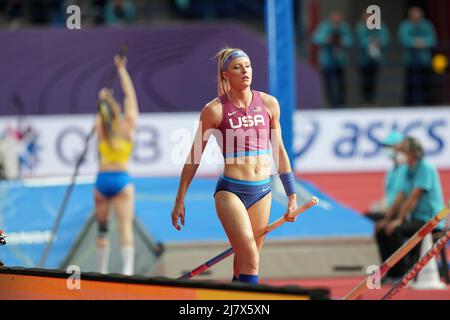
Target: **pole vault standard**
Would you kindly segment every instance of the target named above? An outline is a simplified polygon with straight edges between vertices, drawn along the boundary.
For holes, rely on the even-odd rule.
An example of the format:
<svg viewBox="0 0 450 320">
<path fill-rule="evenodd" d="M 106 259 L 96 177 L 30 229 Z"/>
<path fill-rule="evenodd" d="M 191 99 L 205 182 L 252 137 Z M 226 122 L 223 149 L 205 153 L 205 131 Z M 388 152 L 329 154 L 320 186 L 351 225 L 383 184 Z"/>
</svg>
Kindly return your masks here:
<svg viewBox="0 0 450 320">
<path fill-rule="evenodd" d="M 233 249 L 229 248 L 213 258 L 196 268 L 190 272 L 178 278 L 179 279 L 190 279 L 195 276 L 202 273 L 213 266 L 226 258 L 234 253 Z M 319 201 L 317 197 L 313 196 L 312 199 L 295 210 L 293 214 L 296 216 L 304 212 L 310 208 L 318 203 Z M 263 236 L 284 224 L 287 220 L 283 216 L 271 224 L 267 226 L 265 230 L 257 237 L 261 237 Z"/>
<path fill-rule="evenodd" d="M 438 213 L 431 219 L 419 230 L 405 243 L 384 262 L 380 267 L 380 272 L 379 276 L 381 278 L 399 261 L 407 254 L 430 232 L 450 213 L 450 209 L 446 207 Z M 375 275 L 370 275 L 365 279 L 342 299 L 347 300 L 354 300 L 359 298 L 363 292 L 368 290 L 367 281 Z"/>
<path fill-rule="evenodd" d="M 297 108 L 297 86 L 296 81 L 297 69 L 295 51 L 295 45 L 296 41 L 294 23 L 294 4 L 293 0 L 265 0 L 265 21 L 266 39 L 268 51 L 268 59 L 269 93 L 277 98 L 283 111 L 280 115 L 280 124 L 283 129 L 282 134 L 283 142 L 291 164 L 294 164 L 295 156 L 293 146 L 294 122 L 293 124 L 294 113 Z"/>
<path fill-rule="evenodd" d="M 399 282 L 395 285 L 385 294 L 381 300 L 389 300 L 408 284 L 422 269 L 428 262 L 442 250 L 444 249 L 447 242 L 450 238 L 450 231 L 447 231 L 444 236 L 442 236 L 424 256 L 407 272 Z"/>
</svg>

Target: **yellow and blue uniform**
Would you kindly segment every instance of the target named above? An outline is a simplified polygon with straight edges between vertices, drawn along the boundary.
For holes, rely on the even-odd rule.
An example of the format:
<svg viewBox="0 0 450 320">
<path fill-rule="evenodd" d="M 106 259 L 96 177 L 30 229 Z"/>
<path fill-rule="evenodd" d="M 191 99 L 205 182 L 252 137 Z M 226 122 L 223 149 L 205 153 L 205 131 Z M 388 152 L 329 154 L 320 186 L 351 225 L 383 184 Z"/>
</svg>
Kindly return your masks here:
<svg viewBox="0 0 450 320">
<path fill-rule="evenodd" d="M 98 150 L 101 164 L 104 165 L 116 163 L 127 163 L 132 153 L 133 147 L 132 142 L 126 139 L 122 138 L 114 138 L 114 148 L 105 140 L 100 141 L 98 146 Z"/>
<path fill-rule="evenodd" d="M 100 141 L 98 145 L 98 151 L 101 165 L 116 164 L 125 164 L 128 162 L 133 150 L 133 145 L 131 141 L 121 138 L 116 138 L 114 141 L 114 146 L 112 146 L 105 140 Z M 131 181 L 131 178 L 127 171 L 102 171 L 98 173 L 96 183 L 95 185 L 98 191 L 108 198 L 116 195 L 122 191 Z"/>
</svg>

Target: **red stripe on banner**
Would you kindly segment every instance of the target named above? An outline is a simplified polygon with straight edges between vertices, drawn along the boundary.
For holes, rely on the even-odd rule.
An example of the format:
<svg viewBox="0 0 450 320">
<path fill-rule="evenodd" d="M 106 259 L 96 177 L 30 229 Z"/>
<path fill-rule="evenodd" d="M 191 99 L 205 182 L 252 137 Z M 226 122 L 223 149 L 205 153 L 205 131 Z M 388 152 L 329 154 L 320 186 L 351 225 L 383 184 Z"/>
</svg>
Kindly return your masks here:
<svg viewBox="0 0 450 320">
<path fill-rule="evenodd" d="M 372 203 L 378 201 L 383 197 L 384 179 L 385 172 L 376 171 L 374 172 L 321 172 L 307 173 L 301 172 L 296 176 L 312 183 L 325 193 L 337 201 L 360 212 L 366 212 L 370 207 Z M 443 190 L 444 199 L 450 199 L 450 169 L 440 169 L 439 173 Z"/>
</svg>

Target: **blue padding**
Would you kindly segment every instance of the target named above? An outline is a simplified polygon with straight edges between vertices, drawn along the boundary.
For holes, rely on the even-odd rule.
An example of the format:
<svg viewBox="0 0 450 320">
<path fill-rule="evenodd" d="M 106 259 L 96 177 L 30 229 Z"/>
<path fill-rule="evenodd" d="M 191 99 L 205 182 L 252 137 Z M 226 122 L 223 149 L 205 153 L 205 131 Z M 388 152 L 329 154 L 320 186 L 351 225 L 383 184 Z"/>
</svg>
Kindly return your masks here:
<svg viewBox="0 0 450 320">
<path fill-rule="evenodd" d="M 296 67 L 295 48 L 294 19 L 294 6 L 292 0 L 266 0 L 265 21 L 266 19 L 266 36 L 268 49 L 269 67 L 269 93 L 277 98 L 281 107 L 280 120 L 282 131 L 283 142 L 291 163 L 294 161 L 293 152 L 293 113 L 297 106 L 296 85 Z"/>
<path fill-rule="evenodd" d="M 176 195 L 179 178 L 133 178 L 136 191 L 136 217 L 154 239 L 162 242 L 227 241 L 227 237 L 215 212 L 213 195 L 217 178 L 202 179 L 194 177 L 185 200 L 186 222 L 181 232 L 174 229 L 171 223 L 171 212 Z M 8 245 L 0 247 L 0 258 L 10 266 L 32 267 L 37 265 L 45 247 L 45 242 L 39 240 L 42 233 L 51 230 L 67 186 L 41 187 L 27 187 L 20 183 L 0 183 L 0 203 L 1 213 L 0 228 L 8 234 Z M 342 237 L 372 237 L 373 223 L 357 212 L 336 202 L 311 184 L 300 180 L 301 186 L 320 199 L 320 203 L 300 216 L 295 223 L 288 223 L 268 234 L 268 239 L 284 239 Z M 93 211 L 93 183 L 76 185 L 64 215 L 45 267 L 58 268 L 77 238 Z M 270 221 L 274 221 L 283 215 L 286 209 L 286 204 L 273 200 Z M 34 238 L 20 244 L 14 244 L 13 234 L 19 235 L 25 232 L 34 232 Z"/>
</svg>

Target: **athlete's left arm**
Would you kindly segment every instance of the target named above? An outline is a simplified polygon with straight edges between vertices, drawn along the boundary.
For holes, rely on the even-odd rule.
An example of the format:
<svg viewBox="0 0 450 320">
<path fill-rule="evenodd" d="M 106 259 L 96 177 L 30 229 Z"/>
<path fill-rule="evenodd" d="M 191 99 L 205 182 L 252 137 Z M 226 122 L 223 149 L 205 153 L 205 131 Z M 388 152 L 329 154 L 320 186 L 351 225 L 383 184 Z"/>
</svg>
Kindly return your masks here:
<svg viewBox="0 0 450 320">
<path fill-rule="evenodd" d="M 291 165 L 286 151 L 283 143 L 281 130 L 280 119 L 280 107 L 278 102 L 276 98 L 272 96 L 266 94 L 262 94 L 262 98 L 266 106 L 269 113 L 270 119 L 271 141 L 273 157 L 279 174 L 283 174 L 288 173 L 292 171 Z M 285 214 L 286 221 L 292 222 L 297 219 L 290 217 L 290 213 L 294 211 L 297 207 L 297 197 L 295 193 L 288 195 L 289 200 L 287 210 Z"/>
</svg>

